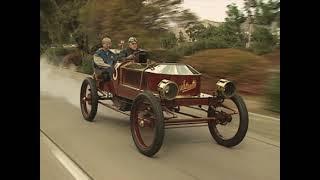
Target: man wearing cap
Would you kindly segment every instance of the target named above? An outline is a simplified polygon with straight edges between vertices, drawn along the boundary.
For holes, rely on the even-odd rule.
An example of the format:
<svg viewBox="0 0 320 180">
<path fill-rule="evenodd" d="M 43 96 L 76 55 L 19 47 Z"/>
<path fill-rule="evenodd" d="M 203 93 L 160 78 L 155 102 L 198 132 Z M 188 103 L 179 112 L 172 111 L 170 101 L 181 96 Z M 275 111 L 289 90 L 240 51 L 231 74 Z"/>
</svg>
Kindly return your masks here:
<svg viewBox="0 0 320 180">
<path fill-rule="evenodd" d="M 135 58 L 135 53 L 139 51 L 138 46 L 138 42 L 136 38 L 134 37 L 130 37 L 128 40 L 128 44 L 129 44 L 128 48 L 125 49 L 120 52 L 119 58 L 121 61 L 126 60 L 134 60 Z"/>
<path fill-rule="evenodd" d="M 115 63 L 117 59 L 117 56 L 113 52 L 109 50 L 112 44 L 111 39 L 107 37 L 106 37 L 102 39 L 102 48 L 98 49 L 95 53 L 93 57 L 93 63 L 95 74 L 102 76 L 102 79 L 105 81 L 109 81 L 111 78 L 113 71 L 113 66 Z"/>
</svg>

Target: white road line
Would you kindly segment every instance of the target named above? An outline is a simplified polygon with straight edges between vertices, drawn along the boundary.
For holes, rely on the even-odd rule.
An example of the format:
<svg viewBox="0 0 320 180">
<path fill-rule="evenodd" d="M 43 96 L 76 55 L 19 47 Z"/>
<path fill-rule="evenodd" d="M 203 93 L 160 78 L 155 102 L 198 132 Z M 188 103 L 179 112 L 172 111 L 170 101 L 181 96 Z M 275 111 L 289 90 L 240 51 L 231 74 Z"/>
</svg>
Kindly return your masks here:
<svg viewBox="0 0 320 180">
<path fill-rule="evenodd" d="M 40 130 L 40 135 L 48 146 L 50 150 L 51 150 L 53 154 L 59 161 L 71 174 L 76 180 L 92 180 L 86 172 L 85 172 L 71 159 L 51 140 L 42 132 Z"/>
<path fill-rule="evenodd" d="M 247 135 L 248 138 L 253 139 L 260 142 L 270 145 L 280 148 L 280 142 L 273 141 L 267 138 L 261 138 L 261 136 L 259 137 L 254 137 L 250 135 Z"/>
<path fill-rule="evenodd" d="M 276 121 L 280 121 L 280 119 L 279 118 L 275 118 L 270 116 L 263 115 L 255 113 L 253 113 L 249 112 L 249 115 L 252 115 L 264 118 L 270 119 Z"/>
</svg>

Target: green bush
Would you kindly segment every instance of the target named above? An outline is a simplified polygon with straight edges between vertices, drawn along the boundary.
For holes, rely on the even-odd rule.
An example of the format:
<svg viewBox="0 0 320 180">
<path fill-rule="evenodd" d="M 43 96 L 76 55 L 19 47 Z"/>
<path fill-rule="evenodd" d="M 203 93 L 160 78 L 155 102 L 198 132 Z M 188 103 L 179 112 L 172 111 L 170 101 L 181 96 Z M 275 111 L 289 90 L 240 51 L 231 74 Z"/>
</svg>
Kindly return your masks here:
<svg viewBox="0 0 320 180">
<path fill-rule="evenodd" d="M 186 44 L 182 44 L 176 47 L 169 50 L 169 51 L 179 55 L 180 56 L 184 56 L 188 55 L 193 54 L 193 48 L 191 43 L 184 43 Z"/>
<path fill-rule="evenodd" d="M 225 48 L 229 47 L 228 44 L 223 41 L 219 41 L 218 39 L 203 39 L 205 40 L 201 40 L 191 43 L 187 43 L 181 44 L 181 45 L 170 50 L 169 51 L 173 52 L 178 55 L 181 56 L 186 56 L 191 55 L 197 52 L 198 51 L 206 49 Z"/>
<path fill-rule="evenodd" d="M 46 51 L 48 47 L 46 44 L 41 44 L 40 42 L 40 55 L 41 55 L 46 52 Z"/>
<path fill-rule="evenodd" d="M 93 59 L 92 55 L 86 54 L 87 55 L 83 55 L 85 56 L 83 57 L 81 66 L 79 66 L 78 71 L 82 73 L 89 74 L 89 75 L 93 74 Z"/>
<path fill-rule="evenodd" d="M 174 33 L 171 32 L 166 34 L 160 38 L 160 43 L 162 48 L 172 48 L 176 46 L 177 44 L 177 39 Z"/>
<path fill-rule="evenodd" d="M 58 56 L 63 56 L 70 53 L 71 52 L 75 51 L 75 49 L 73 48 L 69 48 L 57 47 L 55 48 L 48 48 L 46 52 L 47 53 L 52 54 Z"/>
<path fill-rule="evenodd" d="M 217 48 L 217 49 L 221 48 L 225 48 L 229 47 L 228 43 L 225 43 L 227 42 L 221 40 L 217 38 L 218 39 L 211 39 L 205 40 L 206 45 L 206 49 Z"/>
<path fill-rule="evenodd" d="M 164 50 L 154 50 L 148 53 L 151 53 L 149 54 L 149 58 L 154 61 L 161 62 L 175 62 L 180 61 L 178 60 L 182 57 L 180 55 L 172 51 Z"/>
<path fill-rule="evenodd" d="M 253 42 L 251 46 L 251 48 L 252 52 L 258 55 L 261 55 L 272 52 L 276 47 L 274 45 L 274 47 L 268 44 L 269 43 L 259 42 Z"/>
<path fill-rule="evenodd" d="M 58 65 L 62 63 L 63 59 L 64 56 L 71 53 L 75 52 L 77 50 L 74 48 L 67 48 L 57 47 L 55 48 L 48 48 L 45 52 L 45 54 L 48 58 L 49 62 L 54 63 L 52 64 Z"/>
<path fill-rule="evenodd" d="M 252 41 L 251 48 L 253 52 L 259 55 L 265 54 L 273 51 L 277 46 L 277 37 L 273 35 L 272 34 L 268 29 L 259 27 L 253 32 L 252 37 Z"/>
<path fill-rule="evenodd" d="M 276 112 L 280 112 L 280 73 L 275 73 L 277 74 L 274 74 L 270 81 L 266 91 L 267 105 L 269 110 Z"/>
</svg>

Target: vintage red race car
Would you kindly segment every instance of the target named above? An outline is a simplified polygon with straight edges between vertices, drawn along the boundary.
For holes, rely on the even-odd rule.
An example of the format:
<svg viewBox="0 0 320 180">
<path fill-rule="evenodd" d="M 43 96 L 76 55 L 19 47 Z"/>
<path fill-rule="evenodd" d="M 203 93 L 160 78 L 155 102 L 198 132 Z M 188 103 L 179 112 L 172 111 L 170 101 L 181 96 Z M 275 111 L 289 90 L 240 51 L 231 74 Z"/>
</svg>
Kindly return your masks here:
<svg viewBox="0 0 320 180">
<path fill-rule="evenodd" d="M 100 104 L 122 113 L 130 116 L 130 121 L 132 137 L 138 150 L 143 154 L 151 157 L 159 151 L 162 145 L 165 133 L 165 129 L 183 127 L 208 126 L 211 134 L 215 141 L 219 144 L 227 147 L 231 147 L 239 144 L 244 138 L 247 132 L 248 126 L 248 112 L 245 104 L 243 100 L 236 92 L 235 83 L 221 78 L 216 84 L 217 90 L 211 94 L 205 94 L 200 92 L 201 80 L 201 74 L 191 66 L 185 64 L 175 63 L 141 63 L 137 63 L 134 61 L 125 61 L 123 62 L 117 62 L 114 67 L 114 72 L 112 76 L 112 80 L 104 83 L 96 73 L 84 80 L 81 87 L 80 98 L 81 111 L 85 120 L 89 121 L 93 121 L 97 112 L 98 104 Z"/>
</svg>

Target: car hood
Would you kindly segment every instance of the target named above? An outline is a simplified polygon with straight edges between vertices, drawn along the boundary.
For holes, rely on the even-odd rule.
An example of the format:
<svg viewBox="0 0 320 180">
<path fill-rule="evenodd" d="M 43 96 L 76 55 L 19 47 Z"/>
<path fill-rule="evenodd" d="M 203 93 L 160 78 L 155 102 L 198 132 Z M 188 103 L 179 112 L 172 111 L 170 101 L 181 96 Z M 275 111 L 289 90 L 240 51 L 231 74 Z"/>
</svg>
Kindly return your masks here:
<svg viewBox="0 0 320 180">
<path fill-rule="evenodd" d="M 148 72 L 158 74 L 176 75 L 199 75 L 201 74 L 192 67 L 190 65 L 173 63 L 159 63 L 161 64 L 157 64 L 154 68 L 147 69 L 146 72 Z"/>
</svg>

